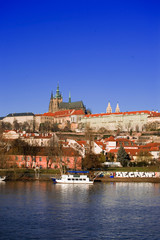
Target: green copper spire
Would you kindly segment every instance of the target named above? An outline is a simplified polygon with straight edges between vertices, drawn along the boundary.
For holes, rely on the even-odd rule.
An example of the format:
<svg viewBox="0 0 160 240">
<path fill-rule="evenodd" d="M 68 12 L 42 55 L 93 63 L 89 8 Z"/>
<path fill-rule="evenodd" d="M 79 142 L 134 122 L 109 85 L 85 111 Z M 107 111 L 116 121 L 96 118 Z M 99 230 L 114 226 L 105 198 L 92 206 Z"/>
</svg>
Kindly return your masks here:
<svg viewBox="0 0 160 240">
<path fill-rule="evenodd" d="M 56 96 L 54 97 L 59 99 L 63 97 L 62 96 L 59 90 L 59 82 L 57 85 Z"/>
<path fill-rule="evenodd" d="M 59 96 L 59 84 L 58 82 L 56 93 L 56 98 L 60 97 Z"/>
<path fill-rule="evenodd" d="M 69 91 L 69 103 L 71 103 L 71 95 Z"/>
</svg>

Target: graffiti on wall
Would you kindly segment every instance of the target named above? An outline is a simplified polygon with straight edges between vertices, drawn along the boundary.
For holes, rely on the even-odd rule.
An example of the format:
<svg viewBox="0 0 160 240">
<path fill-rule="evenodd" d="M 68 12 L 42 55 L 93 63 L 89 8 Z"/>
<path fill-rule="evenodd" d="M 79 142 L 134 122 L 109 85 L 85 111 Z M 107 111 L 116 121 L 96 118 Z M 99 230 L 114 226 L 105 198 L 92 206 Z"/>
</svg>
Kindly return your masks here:
<svg viewBox="0 0 160 240">
<path fill-rule="evenodd" d="M 114 176 L 117 177 L 132 178 L 140 177 L 141 178 L 149 178 L 147 177 L 151 178 L 160 177 L 160 172 L 115 172 Z"/>
</svg>

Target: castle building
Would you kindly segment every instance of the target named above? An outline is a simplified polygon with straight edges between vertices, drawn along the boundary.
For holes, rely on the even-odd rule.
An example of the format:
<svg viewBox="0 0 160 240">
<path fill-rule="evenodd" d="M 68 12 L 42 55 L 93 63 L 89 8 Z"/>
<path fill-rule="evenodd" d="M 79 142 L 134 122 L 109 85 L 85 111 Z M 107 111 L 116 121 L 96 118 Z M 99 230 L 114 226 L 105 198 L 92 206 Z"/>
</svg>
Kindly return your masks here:
<svg viewBox="0 0 160 240">
<path fill-rule="evenodd" d="M 86 115 L 81 119 L 81 123 L 85 126 L 85 125 L 89 125 L 92 129 L 97 130 L 98 130 L 101 128 L 105 128 L 108 130 L 112 130 L 114 131 L 119 129 L 122 131 L 128 131 L 132 129 L 134 131 L 138 129 L 141 132 L 144 126 L 148 121 L 148 117 L 150 116 L 151 112 L 149 111 L 134 111 L 132 112 L 122 112 L 108 113 L 94 114 Z"/>
<path fill-rule="evenodd" d="M 82 101 L 71 102 L 71 96 L 69 92 L 69 101 L 67 102 L 63 102 L 62 94 L 60 93 L 59 88 L 59 84 L 57 87 L 56 94 L 57 95 L 53 96 L 53 92 L 52 91 L 49 105 L 49 112 L 54 113 L 58 111 L 65 110 L 73 109 L 78 110 L 83 110 L 85 112 L 86 110 L 84 105 Z"/>
</svg>

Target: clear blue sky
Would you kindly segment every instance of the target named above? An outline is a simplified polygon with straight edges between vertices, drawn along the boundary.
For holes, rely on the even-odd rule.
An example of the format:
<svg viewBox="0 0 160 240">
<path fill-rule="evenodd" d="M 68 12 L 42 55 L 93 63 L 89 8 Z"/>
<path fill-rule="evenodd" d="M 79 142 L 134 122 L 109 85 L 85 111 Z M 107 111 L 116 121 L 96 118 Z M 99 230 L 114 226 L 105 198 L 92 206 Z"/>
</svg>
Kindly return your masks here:
<svg viewBox="0 0 160 240">
<path fill-rule="evenodd" d="M 20 112 L 24 112 L 43 113 L 48 111 L 48 108 L 51 91 L 56 92 L 57 82 L 59 82 L 64 101 L 68 101 L 69 90 L 73 101 L 83 100 L 86 107 L 91 109 L 93 113 L 98 113 L 105 112 L 109 100 L 114 111 L 118 100 L 121 111 L 148 110 L 160 110 L 160 0 L 129 0 L 125 1 L 121 0 L 65 0 L 37 1 L 24 0 L 16 1 L 0 0 L 0 90 L 0 116 L 4 116 L 9 113 Z"/>
</svg>

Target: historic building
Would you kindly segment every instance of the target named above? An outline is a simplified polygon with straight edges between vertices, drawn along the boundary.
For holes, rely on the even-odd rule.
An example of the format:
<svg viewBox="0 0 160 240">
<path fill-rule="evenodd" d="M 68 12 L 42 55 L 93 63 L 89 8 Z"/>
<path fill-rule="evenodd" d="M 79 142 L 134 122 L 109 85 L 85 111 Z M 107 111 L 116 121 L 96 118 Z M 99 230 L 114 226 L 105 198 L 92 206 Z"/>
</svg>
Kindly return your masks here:
<svg viewBox="0 0 160 240">
<path fill-rule="evenodd" d="M 48 112 L 54 113 L 58 111 L 65 110 L 73 109 L 78 110 L 83 110 L 85 112 L 86 110 L 84 105 L 82 101 L 71 102 L 71 97 L 69 93 L 69 101 L 67 102 L 63 102 L 62 94 L 60 93 L 59 88 L 59 84 L 57 87 L 56 94 L 57 95 L 53 96 L 53 92 L 52 91 L 49 105 L 49 110 Z"/>
<path fill-rule="evenodd" d="M 31 112 L 24 112 L 22 113 L 11 113 L 6 116 L 7 117 L 2 117 L 4 118 L 0 121 L 6 122 L 12 124 L 14 124 L 15 120 L 16 121 L 19 123 L 23 124 L 27 122 L 31 127 L 32 129 L 34 124 L 35 119 L 35 115 Z"/>
<path fill-rule="evenodd" d="M 129 130 L 138 131 L 142 131 L 143 128 L 148 121 L 148 117 L 150 116 L 151 112 L 152 111 L 143 111 L 123 112 L 117 112 L 113 113 L 112 114 L 111 109 L 109 104 L 109 113 L 94 114 L 86 115 L 81 119 L 81 122 L 82 126 L 89 125 L 92 129 L 97 130 L 101 129 L 102 128 L 107 128 L 105 129 L 114 131 L 120 129 L 118 130 L 125 131 L 131 131 Z"/>
</svg>

